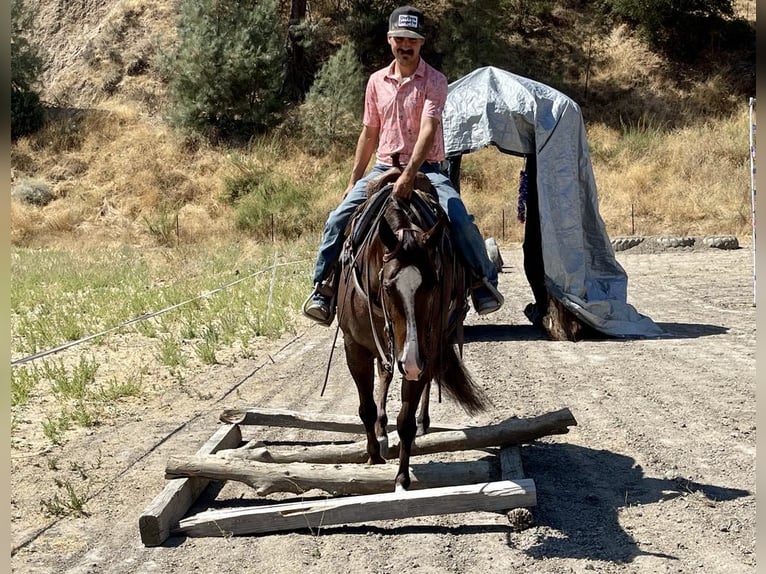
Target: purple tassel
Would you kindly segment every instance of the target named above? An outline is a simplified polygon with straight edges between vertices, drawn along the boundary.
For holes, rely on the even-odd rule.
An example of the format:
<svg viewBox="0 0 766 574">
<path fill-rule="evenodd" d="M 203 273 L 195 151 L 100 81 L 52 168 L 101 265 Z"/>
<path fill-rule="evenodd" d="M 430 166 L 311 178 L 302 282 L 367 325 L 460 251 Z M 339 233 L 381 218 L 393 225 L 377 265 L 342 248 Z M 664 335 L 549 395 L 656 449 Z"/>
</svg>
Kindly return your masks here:
<svg viewBox="0 0 766 574">
<path fill-rule="evenodd" d="M 526 219 L 526 207 L 528 191 L 528 172 L 523 169 L 520 173 L 519 192 L 517 208 L 517 219 L 522 223 L 524 223 Z"/>
</svg>

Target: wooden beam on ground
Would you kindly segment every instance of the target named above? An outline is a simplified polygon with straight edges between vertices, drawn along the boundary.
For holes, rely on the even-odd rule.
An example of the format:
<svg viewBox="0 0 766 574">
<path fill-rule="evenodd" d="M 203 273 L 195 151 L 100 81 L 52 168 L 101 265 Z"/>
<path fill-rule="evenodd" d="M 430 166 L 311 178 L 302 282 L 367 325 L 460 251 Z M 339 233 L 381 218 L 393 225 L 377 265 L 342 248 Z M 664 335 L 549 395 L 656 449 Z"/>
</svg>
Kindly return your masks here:
<svg viewBox="0 0 766 574">
<path fill-rule="evenodd" d="M 182 476 L 202 477 L 214 480 L 235 480 L 253 487 L 260 496 L 276 492 L 285 492 L 301 494 L 313 489 L 320 489 L 332 495 L 371 494 L 393 491 L 397 465 L 325 464 L 297 463 L 283 464 L 227 459 L 209 455 L 170 457 L 166 467 L 166 479 Z M 481 460 L 443 463 L 411 464 L 411 490 L 486 482 L 492 479 L 494 466 L 491 460 Z"/>
<path fill-rule="evenodd" d="M 312 529 L 334 525 L 396 519 L 419 516 L 481 511 L 497 512 L 519 507 L 535 506 L 536 502 L 536 493 L 534 481 L 526 479 L 515 481 L 486 482 L 477 484 L 341 498 L 268 505 L 257 507 L 236 508 L 208 511 L 182 519 L 173 533 L 191 536 L 223 536 L 258 534 L 291 530 Z"/>
<path fill-rule="evenodd" d="M 139 519 L 139 528 L 142 541 L 145 546 L 159 546 L 169 537 L 171 528 L 183 517 L 210 482 L 207 478 L 177 478 L 167 483 L 163 490 L 144 510 Z M 222 425 L 198 451 L 197 455 L 210 455 L 221 449 L 232 449 L 237 447 L 242 439 L 238 425 Z"/>
<path fill-rule="evenodd" d="M 222 422 L 235 424 L 298 428 L 348 433 L 364 434 L 365 430 L 358 416 L 317 413 L 307 413 L 285 410 L 251 407 L 236 409 L 225 409 L 219 417 Z M 456 425 L 433 424 L 430 428 L 431 433 L 447 430 L 456 430 L 463 428 Z"/>
<path fill-rule="evenodd" d="M 462 430 L 430 433 L 416 438 L 412 451 L 412 455 L 422 455 L 440 452 L 480 449 L 495 446 L 517 445 L 530 442 L 547 435 L 564 434 L 569 431 L 569 426 L 576 426 L 577 423 L 568 407 L 557 411 L 530 418 L 511 418 L 494 425 L 466 428 Z M 241 457 L 264 462 L 360 463 L 367 462 L 366 439 L 352 444 L 342 445 L 325 445 L 313 446 L 287 452 L 280 452 L 263 447 L 228 451 L 220 455 L 229 458 Z M 397 433 L 390 433 L 387 453 L 383 453 L 384 458 L 392 459 L 399 457 L 399 442 Z"/>
<path fill-rule="evenodd" d="M 501 480 L 513 480 L 525 478 L 521 457 L 520 447 L 516 445 L 512 445 L 501 448 L 499 455 L 501 466 Z"/>
</svg>

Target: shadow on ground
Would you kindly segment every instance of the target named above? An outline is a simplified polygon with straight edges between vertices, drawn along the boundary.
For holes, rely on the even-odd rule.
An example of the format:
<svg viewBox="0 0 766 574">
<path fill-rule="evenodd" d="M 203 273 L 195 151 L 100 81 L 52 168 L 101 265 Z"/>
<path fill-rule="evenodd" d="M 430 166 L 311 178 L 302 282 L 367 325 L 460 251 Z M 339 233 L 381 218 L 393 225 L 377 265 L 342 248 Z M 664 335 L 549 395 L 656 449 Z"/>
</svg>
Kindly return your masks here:
<svg viewBox="0 0 766 574">
<path fill-rule="evenodd" d="M 536 443 L 523 449 L 525 474 L 535 479 L 538 505 L 535 509 L 535 524 L 543 529 L 536 542 L 524 552 L 536 558 L 576 558 L 623 563 L 629 562 L 639 555 L 651 555 L 672 559 L 676 557 L 641 550 L 635 540 L 620 526 L 617 511 L 622 507 L 657 503 L 694 493 L 712 501 L 726 501 L 750 495 L 749 491 L 721 486 L 701 484 L 679 478 L 661 479 L 645 476 L 641 467 L 630 457 L 603 450 L 595 450 L 575 445 L 558 443 L 552 444 Z"/>
<path fill-rule="evenodd" d="M 464 343 L 495 341 L 499 342 L 510 341 L 521 341 L 550 340 L 543 329 L 530 325 L 484 324 L 480 325 L 464 325 Z M 686 323 L 656 323 L 665 333 L 661 339 L 688 339 L 725 334 L 730 330 L 726 327 L 708 324 Z M 603 337 L 588 339 L 606 342 L 621 342 L 632 339 L 628 338 L 615 338 L 604 335 Z"/>
</svg>

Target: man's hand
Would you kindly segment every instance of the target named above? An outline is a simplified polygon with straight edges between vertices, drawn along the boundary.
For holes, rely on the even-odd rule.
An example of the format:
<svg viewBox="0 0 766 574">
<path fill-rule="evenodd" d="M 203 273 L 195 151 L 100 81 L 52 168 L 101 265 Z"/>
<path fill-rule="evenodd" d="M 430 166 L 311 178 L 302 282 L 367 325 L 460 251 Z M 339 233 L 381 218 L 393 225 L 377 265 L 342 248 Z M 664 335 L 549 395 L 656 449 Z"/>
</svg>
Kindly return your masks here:
<svg viewBox="0 0 766 574">
<path fill-rule="evenodd" d="M 406 168 L 394 183 L 393 192 L 394 197 L 401 200 L 409 201 L 412 195 L 414 186 L 414 175 Z"/>
</svg>

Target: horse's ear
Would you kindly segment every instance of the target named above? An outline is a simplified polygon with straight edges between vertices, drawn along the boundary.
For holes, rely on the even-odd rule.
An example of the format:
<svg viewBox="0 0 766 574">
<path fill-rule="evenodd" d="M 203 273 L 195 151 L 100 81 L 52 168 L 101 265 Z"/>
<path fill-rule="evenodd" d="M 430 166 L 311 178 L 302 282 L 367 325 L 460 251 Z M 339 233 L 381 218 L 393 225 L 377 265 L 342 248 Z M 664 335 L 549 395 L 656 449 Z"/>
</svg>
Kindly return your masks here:
<svg viewBox="0 0 766 574">
<path fill-rule="evenodd" d="M 381 217 L 379 224 L 379 232 L 380 238 L 385 247 L 390 251 L 393 251 L 396 247 L 398 243 L 398 238 L 385 217 Z"/>
</svg>

